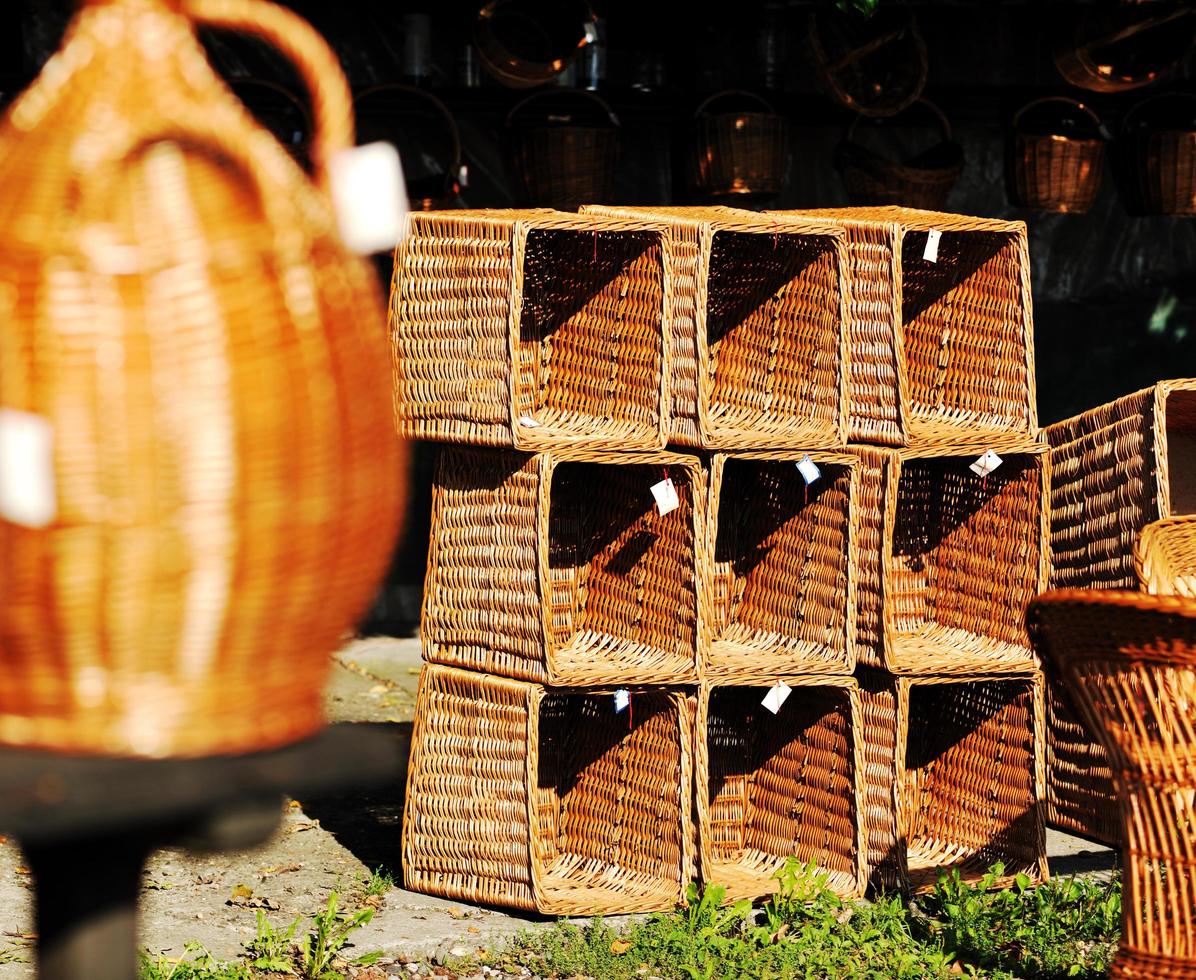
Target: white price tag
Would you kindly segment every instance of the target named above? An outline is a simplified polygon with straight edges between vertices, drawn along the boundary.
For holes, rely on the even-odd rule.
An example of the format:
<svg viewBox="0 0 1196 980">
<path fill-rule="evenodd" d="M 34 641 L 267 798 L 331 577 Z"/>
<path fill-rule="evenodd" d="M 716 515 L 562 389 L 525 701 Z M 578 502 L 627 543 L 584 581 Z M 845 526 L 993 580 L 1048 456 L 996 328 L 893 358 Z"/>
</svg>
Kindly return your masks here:
<svg viewBox="0 0 1196 980">
<path fill-rule="evenodd" d="M 936 229 L 931 229 L 928 233 L 923 255 L 923 260 L 934 263 L 937 262 L 938 254 L 938 250 L 942 232 Z"/>
<path fill-rule="evenodd" d="M 983 454 L 970 464 L 970 469 L 979 476 L 986 476 L 992 472 L 1001 465 L 1003 461 L 1000 456 L 990 449 Z"/>
<path fill-rule="evenodd" d="M 808 454 L 802 457 L 796 465 L 806 484 L 810 485 L 821 477 L 821 471 Z"/>
<path fill-rule="evenodd" d="M 660 515 L 663 516 L 680 507 L 680 500 L 671 478 L 667 478 L 650 488 Z"/>
<path fill-rule="evenodd" d="M 617 689 L 614 693 L 614 712 L 618 714 L 627 709 L 630 703 L 630 692 L 626 689 Z"/>
<path fill-rule="evenodd" d="M 363 255 L 392 250 L 402 237 L 408 202 L 399 155 L 392 143 L 376 142 L 340 151 L 329 162 L 332 192 L 341 238 L 350 250 Z"/>
<path fill-rule="evenodd" d="M 791 692 L 791 688 L 779 679 L 774 686 L 770 688 L 761 703 L 768 710 L 775 715 L 778 713 L 781 707 Z"/>
<path fill-rule="evenodd" d="M 526 415 L 521 415 L 518 421 L 520 426 L 528 428 L 534 428 L 540 426 L 537 420 L 530 416 L 525 414 Z"/>
<path fill-rule="evenodd" d="M 56 489 L 53 464 L 53 429 L 49 420 L 42 416 L 12 409 L 0 408 L 0 519 L 29 528 L 42 528 L 52 523 L 56 516 Z"/>
</svg>

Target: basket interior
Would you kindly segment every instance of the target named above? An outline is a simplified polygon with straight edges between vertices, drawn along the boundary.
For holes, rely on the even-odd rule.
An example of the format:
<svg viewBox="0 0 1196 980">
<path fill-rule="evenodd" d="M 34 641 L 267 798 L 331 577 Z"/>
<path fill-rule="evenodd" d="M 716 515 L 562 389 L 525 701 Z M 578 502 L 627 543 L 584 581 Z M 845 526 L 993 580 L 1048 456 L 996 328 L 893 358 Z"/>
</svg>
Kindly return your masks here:
<svg viewBox="0 0 1196 980">
<path fill-rule="evenodd" d="M 666 906 L 679 895 L 683 853 L 681 700 L 663 691 L 633 692 L 629 708 L 616 715 L 611 694 L 549 693 L 540 705 L 537 773 L 535 847 L 543 866 L 542 885 L 549 900 L 565 900 L 592 908 L 615 908 L 630 900 L 662 896 Z"/>
<path fill-rule="evenodd" d="M 563 463 L 553 470 L 549 506 L 549 571 L 551 598 L 551 654 L 559 671 L 596 662 L 642 670 L 646 661 L 678 673 L 692 668 L 696 641 L 696 580 L 694 490 L 690 471 L 679 466 Z M 676 489 L 681 505 L 663 517 L 658 513 L 650 488 L 668 474 Z"/>
<path fill-rule="evenodd" d="M 1171 509 L 1169 516 L 1196 514 L 1196 390 L 1180 389 L 1168 393 L 1165 403 L 1165 414 L 1166 452 Z"/>
<path fill-rule="evenodd" d="M 517 412 L 534 420 L 539 432 L 631 434 L 652 445 L 658 441 L 663 380 L 663 273 L 660 235 L 653 232 L 609 232 L 537 229 L 529 232 L 524 257 L 523 301 L 517 355 Z"/>
<path fill-rule="evenodd" d="M 908 865 L 913 888 L 932 886 L 940 869 L 958 868 L 964 878 L 980 878 L 994 862 L 1004 862 L 1007 876 L 1023 872 L 1037 877 L 1039 852 L 1034 765 L 1034 683 L 1027 679 L 941 684 L 914 684 L 909 691 L 907 740 L 903 786 Z"/>
<path fill-rule="evenodd" d="M 902 316 L 911 408 L 916 423 L 919 416 L 966 425 L 1027 427 L 1030 406 L 1026 329 L 1023 315 L 1022 272 L 1018 237 L 1012 233 L 978 232 L 943 232 L 935 263 L 923 259 L 928 232 L 911 230 L 904 233 L 901 252 L 902 276 Z"/>
<path fill-rule="evenodd" d="M 821 428 L 838 422 L 840 386 L 840 271 L 831 237 L 785 233 L 776 235 L 719 231 L 713 237 L 707 281 L 707 312 L 706 319 L 710 421 L 715 429 L 746 430 L 800 427 L 803 423 Z"/>
<path fill-rule="evenodd" d="M 1025 609 L 1038 591 L 1042 542 L 1042 455 L 1009 454 L 1000 467 L 984 478 L 970 471 L 971 457 L 940 457 L 902 461 L 885 588 L 885 624 L 892 657 L 909 668 L 926 669 L 948 659 L 957 667 L 965 656 L 981 665 L 987 662 L 1032 666 L 1034 661 L 1024 624 Z"/>
<path fill-rule="evenodd" d="M 849 694 L 843 687 L 795 687 L 775 717 L 761 705 L 765 687 L 715 687 L 710 692 L 707 726 L 709 825 L 702 828 L 707 852 L 713 854 L 715 868 L 703 868 L 703 877 L 727 886 L 729 894 L 760 893 L 769 889 L 771 876 L 793 855 L 803 862 L 813 861 L 830 875 L 828 885 L 843 895 L 857 890 L 858 847 L 853 740 Z"/>
<path fill-rule="evenodd" d="M 755 667 L 783 672 L 812 668 L 850 670 L 847 637 L 848 553 L 851 498 L 851 468 L 820 462 L 821 478 L 807 487 L 794 462 L 730 458 L 725 461 L 718 503 L 713 599 L 714 627 L 711 661 L 729 668 Z"/>
</svg>

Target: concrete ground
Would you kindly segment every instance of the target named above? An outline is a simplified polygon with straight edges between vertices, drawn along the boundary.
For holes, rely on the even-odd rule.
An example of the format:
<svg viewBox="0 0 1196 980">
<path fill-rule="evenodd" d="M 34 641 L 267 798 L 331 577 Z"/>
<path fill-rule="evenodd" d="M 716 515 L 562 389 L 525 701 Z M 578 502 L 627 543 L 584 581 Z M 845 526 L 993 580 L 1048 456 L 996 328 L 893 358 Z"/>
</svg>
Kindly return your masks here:
<svg viewBox="0 0 1196 980">
<path fill-rule="evenodd" d="M 401 882 L 400 841 L 402 783 L 381 790 L 316 801 L 295 801 L 286 805 L 280 830 L 264 848 L 242 853 L 198 856 L 179 851 L 162 851 L 153 858 L 143 881 L 141 941 L 154 954 L 179 957 L 186 942 L 200 942 L 220 958 L 232 958 L 254 934 L 257 911 L 262 910 L 275 925 L 311 915 L 325 906 L 329 892 L 335 890 L 354 908 L 366 903 L 377 908 L 372 922 L 354 936 L 358 952 L 380 951 L 385 955 L 375 975 L 408 972 L 407 962 L 459 957 L 500 943 L 522 930 L 543 925 L 545 920 L 424 896 L 395 887 L 376 899 L 364 897 L 364 884 L 374 868 L 381 868 Z M 409 741 L 420 662 L 418 640 L 380 638 L 354 641 L 337 654 L 327 692 L 328 713 L 333 721 L 388 725 L 401 742 Z M 18 848 L 10 841 L 0 842 L 0 980 L 33 977 L 29 940 L 32 928 L 31 881 Z M 1114 861 L 1110 850 L 1052 831 L 1047 834 L 1052 874 L 1107 873 Z"/>
</svg>

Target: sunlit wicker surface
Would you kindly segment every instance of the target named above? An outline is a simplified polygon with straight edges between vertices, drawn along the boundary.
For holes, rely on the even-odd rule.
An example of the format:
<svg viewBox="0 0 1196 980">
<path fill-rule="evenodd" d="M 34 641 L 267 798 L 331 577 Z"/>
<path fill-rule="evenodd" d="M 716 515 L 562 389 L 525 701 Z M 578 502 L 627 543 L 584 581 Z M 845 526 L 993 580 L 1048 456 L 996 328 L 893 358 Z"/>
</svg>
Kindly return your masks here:
<svg viewBox="0 0 1196 980">
<path fill-rule="evenodd" d="M 527 909 L 555 915 L 580 915 L 667 910 L 681 900 L 690 870 L 692 713 L 684 693 L 659 689 L 631 690 L 631 707 L 615 715 L 610 689 L 563 690 L 428 664 L 421 677 L 409 767 L 403 835 L 404 885 L 414 890 L 455 899 Z"/>
<path fill-rule="evenodd" d="M 699 612 L 704 592 L 706 477 L 696 457 L 662 452 L 635 454 L 584 452 L 530 455 L 482 448 L 447 446 L 442 448 L 433 487 L 432 539 L 425 590 L 422 636 L 425 659 L 531 680 L 565 684 L 694 682 L 700 647 Z M 681 506 L 661 517 L 649 488 L 667 476 L 674 482 Z"/>
<path fill-rule="evenodd" d="M 672 336 L 670 443 L 718 449 L 832 447 L 844 442 L 845 350 L 847 335 L 846 251 L 843 230 L 823 221 L 770 217 L 729 208 L 630 208 L 586 207 L 582 212 L 624 220 L 662 222 L 667 228 Z"/>
<path fill-rule="evenodd" d="M 408 237 L 397 250 L 391 313 L 396 421 L 406 436 L 535 450 L 571 444 L 644 450 L 663 446 L 668 403 L 665 385 L 671 353 L 665 341 L 671 298 L 660 227 L 645 222 L 543 211 L 457 211 L 411 214 Z"/>
<path fill-rule="evenodd" d="M 1123 938 L 1111 976 L 1142 978 L 1196 977 L 1196 855 L 1196 733 L 1192 718 L 1192 698 L 1196 688 L 1196 603 L 1186 598 L 1114 591 L 1062 590 L 1043 596 L 1031 610 L 1044 655 L 1058 667 L 1091 735 L 1102 743 L 1110 761 L 1122 832 Z"/>
<path fill-rule="evenodd" d="M 777 888 L 774 876 L 790 856 L 815 864 L 828 875 L 828 886 L 843 897 L 860 897 L 865 887 L 862 718 L 856 683 L 850 678 L 785 676 L 792 691 L 775 716 L 760 704 L 769 686 L 702 686 L 695 732 L 696 801 L 703 880 L 725 886 L 728 899 L 769 895 Z"/>
<path fill-rule="evenodd" d="M 855 575 L 858 559 L 857 531 L 859 502 L 858 458 L 844 453 L 746 452 L 714 455 L 711 465 L 710 498 L 707 514 L 710 525 L 710 633 L 704 672 L 707 677 L 768 680 L 783 673 L 850 673 L 854 669 Z M 822 475 L 808 487 L 795 464 L 808 454 Z"/>
<path fill-rule="evenodd" d="M 389 558 L 398 514 L 398 447 L 388 413 L 383 311 L 369 267 L 342 250 L 326 185 L 330 156 L 353 144 L 350 96 L 334 56 L 312 30 L 285 10 L 244 0 L 113 0 L 82 4 L 62 49 L 11 109 L 0 130 L 0 406 L 41 415 L 53 426 L 57 519 L 41 530 L 0 522 L 0 742 L 79 753 L 197 755 L 262 749 L 309 735 L 322 724 L 321 695 L 330 650 L 360 614 Z M 192 21 L 257 34 L 288 56 L 311 91 L 316 129 L 310 150 L 319 186 L 314 186 L 270 134 L 260 128 L 209 67 Z"/>
<path fill-rule="evenodd" d="M 1179 595 L 1196 599 L 1196 514 L 1168 518 L 1145 525 L 1135 544 L 1135 565 L 1141 590 L 1152 594 Z"/>
</svg>

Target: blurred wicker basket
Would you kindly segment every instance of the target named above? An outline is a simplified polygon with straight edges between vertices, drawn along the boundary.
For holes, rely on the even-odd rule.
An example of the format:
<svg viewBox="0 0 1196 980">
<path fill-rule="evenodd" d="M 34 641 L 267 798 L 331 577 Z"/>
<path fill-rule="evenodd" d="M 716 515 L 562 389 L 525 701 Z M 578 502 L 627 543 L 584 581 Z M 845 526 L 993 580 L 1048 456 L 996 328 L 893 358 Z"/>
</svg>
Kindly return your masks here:
<svg viewBox="0 0 1196 980">
<path fill-rule="evenodd" d="M 940 110 L 926 99 L 919 99 L 909 108 L 891 119 L 892 124 L 917 107 L 925 109 L 938 124 L 942 135 L 939 143 L 907 159 L 899 161 L 883 155 L 855 141 L 856 129 L 863 116 L 857 116 L 848 127 L 835 152 L 835 165 L 840 174 L 849 202 L 855 206 L 893 205 L 910 208 L 941 210 L 963 170 L 964 160 L 962 148 L 953 139 L 949 122 Z"/>
<path fill-rule="evenodd" d="M 1027 672 L 1038 665 L 1023 624 L 1027 604 L 1044 589 L 1047 573 L 1047 473 L 1045 447 L 1028 440 L 1009 440 L 988 445 L 1004 459 L 1000 467 L 986 476 L 976 475 L 969 466 L 983 450 L 921 456 L 917 450 L 850 448 L 860 459 L 860 520 L 856 594 L 858 621 L 855 643 L 858 662 L 904 675 Z"/>
<path fill-rule="evenodd" d="M 897 678 L 868 671 L 859 679 L 865 724 L 863 741 L 868 750 L 868 817 L 880 816 L 892 793 L 896 798 L 896 819 L 870 821 L 868 871 L 876 888 L 908 888 L 920 893 L 932 889 L 940 871 L 958 870 L 965 881 L 979 881 L 994 863 L 1003 862 L 1006 874 L 994 884 L 1006 888 L 1019 873 L 1037 881 L 1047 878 L 1045 834 L 1040 803 L 1045 793 L 1043 757 L 1043 683 L 1041 672 L 1020 676 L 974 676 L 965 680 L 939 677 Z"/>
<path fill-rule="evenodd" d="M 474 41 L 482 64 L 490 74 L 506 87 L 524 89 L 551 82 L 572 62 L 579 52 L 598 38 L 594 12 L 587 0 L 490 0 L 479 11 L 474 27 Z"/>
<path fill-rule="evenodd" d="M 433 491 L 432 539 L 425 590 L 422 638 L 425 660 L 556 684 L 689 683 L 696 681 L 704 587 L 706 479 L 697 457 L 667 453 L 626 454 L 572 451 L 566 456 L 523 454 L 447 446 L 441 451 Z M 668 476 L 677 491 L 681 506 L 661 517 L 649 489 Z"/>
<path fill-rule="evenodd" d="M 616 715 L 610 689 L 546 689 L 541 685 L 426 664 L 420 682 L 408 774 L 403 832 L 404 887 L 457 900 L 532 910 L 548 915 L 587 915 L 670 910 L 683 899 L 691 868 L 692 710 L 683 693 L 662 689 L 630 689 L 630 707 Z"/>
<path fill-rule="evenodd" d="M 1196 516 L 1185 515 L 1153 522 L 1143 528 L 1135 544 L 1134 559 L 1141 590 L 1156 595 L 1179 595 L 1196 599 Z"/>
<path fill-rule="evenodd" d="M 1114 144 L 1114 167 L 1123 204 L 1130 214 L 1196 215 L 1196 93 L 1167 93 L 1144 100 L 1130 109 L 1123 118 L 1121 132 Z M 1154 119 L 1144 114 L 1149 107 Z"/>
<path fill-rule="evenodd" d="M 854 668 L 855 574 L 858 559 L 857 524 L 859 520 L 858 459 L 852 455 L 822 452 L 800 453 L 760 452 L 713 456 L 707 513 L 710 526 L 710 634 L 704 676 L 720 680 L 769 680 L 783 674 L 850 674 Z M 808 487 L 796 464 L 807 454 L 822 474 Z"/>
<path fill-rule="evenodd" d="M 737 90 L 728 90 L 711 95 L 700 104 L 695 112 L 692 130 L 692 158 L 691 179 L 693 192 L 699 199 L 749 207 L 775 197 L 783 188 L 787 167 L 788 124 L 766 99 L 753 93 Z M 721 104 L 723 108 L 715 112 L 713 107 Z"/>
<path fill-rule="evenodd" d="M 1110 809 L 1120 824 L 1123 890 L 1121 943 L 1109 976 L 1168 980 L 1196 975 L 1196 932 L 1192 930 L 1191 911 L 1196 899 L 1196 745 L 1193 741 L 1191 692 L 1196 689 L 1196 602 L 1176 596 L 1153 596 L 1117 591 L 1063 590 L 1043 596 L 1030 611 L 1035 633 L 1047 659 L 1056 664 L 1090 731 L 1111 761 L 1115 801 Z"/>
<path fill-rule="evenodd" d="M 669 443 L 718 449 L 831 447 L 844 443 L 844 383 L 846 324 L 845 248 L 842 229 L 817 220 L 767 217 L 727 208 L 584 208 L 582 212 L 628 222 L 647 221 L 665 226 L 672 342 Z"/>
<path fill-rule="evenodd" d="M 1151 84 L 1166 76 L 1184 62 L 1196 37 L 1196 11 L 1187 4 L 1151 3 L 1095 5 L 1061 21 L 1066 26 L 1056 41 L 1054 56 L 1055 66 L 1066 81 L 1079 88 L 1102 93 L 1124 92 Z"/>
<path fill-rule="evenodd" d="M 849 208 L 779 213 L 841 224 L 848 236 L 850 312 L 849 404 L 853 408 L 851 441 L 930 447 L 967 442 L 982 448 L 985 441 L 1012 435 L 1031 437 L 1037 430 L 1030 267 L 1025 223 L 895 208 Z M 938 235 L 937 256 L 926 259 L 930 234 Z M 867 397 L 869 392 L 885 392 L 884 397 Z"/>
<path fill-rule="evenodd" d="M 1090 209 L 1099 191 L 1104 168 L 1105 146 L 1100 118 L 1089 108 L 1074 99 L 1058 96 L 1033 100 L 1021 108 L 1013 118 L 1007 144 L 1006 179 L 1010 201 L 1015 205 L 1045 211 L 1083 213 Z M 1043 116 L 1043 107 L 1066 107 L 1071 116 L 1062 116 L 1034 125 L 1034 115 Z"/>
<path fill-rule="evenodd" d="M 390 555 L 400 505 L 398 444 L 378 405 L 387 397 L 385 371 L 380 371 L 382 310 L 368 265 L 344 252 L 328 191 L 330 157 L 353 144 L 349 93 L 334 56 L 313 30 L 286 10 L 243 0 L 190 0 L 184 5 L 136 0 L 84 3 L 48 72 L 15 103 L 0 130 L 4 180 L 0 201 L 0 277 L 5 284 L 0 349 L 0 428 L 46 433 L 45 455 L 29 454 L 17 474 L 46 477 L 46 513 L 0 517 L 0 666 L 0 742 L 81 754 L 192 756 L 261 750 L 311 735 L 323 724 L 321 701 L 329 653 L 364 609 Z M 195 23 L 253 32 L 286 53 L 311 91 L 317 121 L 311 146 L 315 186 L 215 76 L 194 33 Z"/>
<path fill-rule="evenodd" d="M 621 133 L 618 118 L 606 102 L 593 93 L 578 89 L 543 90 L 527 97 L 511 109 L 505 121 L 505 141 L 510 171 L 518 202 L 527 206 L 544 206 L 572 212 L 584 204 L 609 202 L 614 199 L 615 175 L 620 151 Z M 529 117 L 530 106 L 540 110 L 534 119 Z"/>
<path fill-rule="evenodd" d="M 669 402 L 666 385 L 672 351 L 665 339 L 671 308 L 673 268 L 664 261 L 664 227 L 646 222 L 538 211 L 491 211 L 412 213 L 408 235 L 396 253 L 391 313 L 396 420 L 400 432 L 410 437 L 532 449 L 592 444 L 606 448 L 649 449 L 663 445 Z"/>
<path fill-rule="evenodd" d="M 844 898 L 861 898 L 865 885 L 863 718 L 856 682 L 848 677 L 839 678 L 778 675 L 793 689 L 775 716 L 760 705 L 767 688 L 739 685 L 701 687 L 695 734 L 696 817 L 701 849 L 702 880 L 725 887 L 727 900 L 765 897 L 776 891 L 775 873 L 791 858 L 814 863 L 827 877 L 827 887 Z"/>
</svg>

